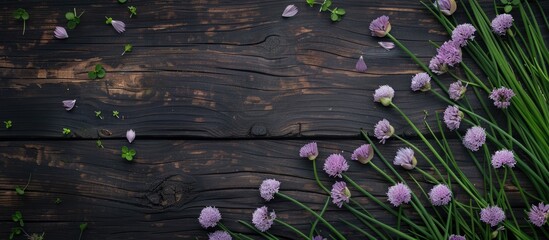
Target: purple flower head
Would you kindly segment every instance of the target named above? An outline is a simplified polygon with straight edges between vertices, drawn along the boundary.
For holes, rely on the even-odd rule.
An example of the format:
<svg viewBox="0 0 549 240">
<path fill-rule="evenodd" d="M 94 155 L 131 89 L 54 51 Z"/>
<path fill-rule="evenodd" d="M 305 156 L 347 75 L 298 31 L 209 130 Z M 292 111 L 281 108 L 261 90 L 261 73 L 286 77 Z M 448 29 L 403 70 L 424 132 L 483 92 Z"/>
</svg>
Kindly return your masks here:
<svg viewBox="0 0 549 240">
<path fill-rule="evenodd" d="M 429 69 L 434 73 L 438 75 L 440 75 L 448 71 L 448 69 L 447 65 L 444 64 L 443 60 L 438 58 L 438 54 L 437 56 L 434 56 L 430 61 L 429 65 Z"/>
<path fill-rule="evenodd" d="M 315 160 L 319 153 L 318 151 L 317 144 L 316 142 L 312 142 L 303 146 L 300 150 L 300 157 L 306 157 L 310 160 Z"/>
<path fill-rule="evenodd" d="M 448 186 L 447 186 L 443 184 L 438 184 L 431 189 L 429 193 L 429 198 L 431 202 L 434 206 L 441 206 L 446 205 L 451 201 L 452 197 L 452 193 Z"/>
<path fill-rule="evenodd" d="M 487 207 L 482 209 L 480 213 L 480 219 L 481 221 L 491 225 L 491 227 L 493 227 L 497 225 L 504 220 L 506 219 L 505 214 L 503 210 L 499 207 L 495 206 L 490 206 L 492 207 Z"/>
<path fill-rule="evenodd" d="M 126 137 L 129 143 L 131 143 L 135 140 L 136 134 L 136 132 L 132 129 L 128 130 L 126 133 Z"/>
<path fill-rule="evenodd" d="M 365 72 L 367 70 L 367 66 L 363 58 L 363 56 L 360 56 L 355 66 L 356 71 L 359 72 Z"/>
<path fill-rule="evenodd" d="M 464 23 L 466 24 L 461 24 L 455 27 L 455 28 L 452 32 L 452 41 L 458 46 L 463 47 L 467 45 L 469 40 L 473 40 L 475 36 L 474 35 L 476 31 L 475 27 L 468 23 Z"/>
<path fill-rule="evenodd" d="M 268 209 L 266 206 L 262 206 L 264 207 L 257 208 L 254 212 L 252 216 L 252 222 L 255 226 L 256 228 L 262 232 L 268 231 L 276 218 L 276 215 L 274 211 L 270 212 L 269 214 Z"/>
<path fill-rule="evenodd" d="M 324 167 L 323 169 L 329 176 L 334 177 L 342 177 L 341 173 L 348 170 L 349 166 L 346 160 L 342 155 L 338 154 L 331 154 L 325 161 Z"/>
<path fill-rule="evenodd" d="M 107 17 L 106 24 L 111 24 L 115 29 L 118 33 L 121 33 L 125 31 L 125 27 L 126 27 L 125 23 L 121 21 L 115 20 L 112 19 Z"/>
<path fill-rule="evenodd" d="M 267 201 L 269 201 L 273 199 L 275 194 L 278 193 L 280 185 L 280 182 L 274 179 L 267 179 L 263 181 L 259 188 L 261 197 L 265 199 Z"/>
<path fill-rule="evenodd" d="M 65 39 L 69 37 L 67 32 L 65 28 L 58 26 L 56 26 L 54 32 L 54 37 L 58 39 Z"/>
<path fill-rule="evenodd" d="M 318 235 L 312 238 L 314 239 L 311 240 L 327 240 L 327 239 L 322 237 L 321 235 Z"/>
<path fill-rule="evenodd" d="M 76 99 L 72 99 L 74 100 L 63 100 L 62 102 L 63 106 L 67 112 L 68 111 L 69 111 L 73 109 L 75 105 L 76 101 Z"/>
<path fill-rule="evenodd" d="M 438 0 L 433 3 L 435 7 L 438 7 L 443 14 L 447 16 L 449 16 L 453 14 L 456 10 L 457 8 L 457 4 L 455 0 Z"/>
<path fill-rule="evenodd" d="M 386 50 L 388 51 L 394 48 L 395 46 L 396 45 L 392 42 L 378 42 L 378 44 Z"/>
<path fill-rule="evenodd" d="M 437 53 L 436 57 L 442 61 L 442 63 L 453 67 L 454 65 L 459 64 L 462 60 L 462 52 L 459 46 L 454 42 L 450 40 L 445 42 L 437 49 Z"/>
<path fill-rule="evenodd" d="M 542 227 L 547 221 L 549 217 L 549 203 L 547 206 L 543 203 L 539 203 L 538 206 L 533 205 L 528 213 L 528 215 L 530 222 L 531 222 L 538 227 Z"/>
<path fill-rule="evenodd" d="M 218 230 L 216 231 L 208 234 L 208 239 L 211 240 L 232 240 L 232 238 L 229 233 L 224 231 Z"/>
<path fill-rule="evenodd" d="M 507 30 L 509 30 L 510 29 L 512 25 L 514 20 L 512 16 L 509 14 L 503 13 L 505 14 L 500 14 L 495 17 L 492 21 L 491 23 L 492 31 L 498 35 L 502 36 L 506 34 Z"/>
<path fill-rule="evenodd" d="M 472 151 L 478 151 L 480 147 L 484 144 L 486 140 L 486 136 L 485 129 L 481 127 L 477 126 L 475 126 L 468 129 L 464 137 L 463 138 L 463 144 L 464 146 Z"/>
<path fill-rule="evenodd" d="M 388 189 L 387 195 L 388 197 L 388 201 L 396 207 L 397 207 L 404 203 L 409 203 L 411 200 L 411 190 L 405 185 L 401 183 L 397 183 L 396 185 L 392 186 Z"/>
<path fill-rule="evenodd" d="M 401 148 L 399 149 L 398 149 L 395 157 L 393 163 L 394 165 L 398 165 L 404 168 L 405 169 L 410 170 L 414 169 L 417 164 L 417 160 L 414 155 L 414 151 L 410 148 Z"/>
<path fill-rule="evenodd" d="M 391 137 L 394 133 L 395 130 L 394 129 L 390 124 L 388 120 L 384 119 L 382 120 L 381 120 L 375 125 L 374 132 L 375 137 L 379 139 L 380 141 L 380 143 L 384 144 L 386 140 L 387 139 Z"/>
<path fill-rule="evenodd" d="M 465 236 L 452 234 L 452 235 L 449 236 L 448 240 L 466 240 Z"/>
<path fill-rule="evenodd" d="M 364 144 L 354 150 L 353 154 L 351 155 L 351 159 L 354 160 L 356 160 L 362 163 L 362 164 L 366 164 L 372 159 L 374 154 L 372 146 L 369 144 Z"/>
<path fill-rule="evenodd" d="M 494 106 L 501 109 L 505 109 L 511 105 L 510 101 L 513 96 L 515 96 L 513 90 L 505 87 L 501 87 L 493 90 L 490 95 L 489 98 L 493 100 L 494 102 Z"/>
<path fill-rule="evenodd" d="M 383 85 L 376 89 L 374 95 L 374 102 L 379 102 L 384 106 L 389 106 L 391 103 L 394 96 L 394 89 L 388 85 Z"/>
<path fill-rule="evenodd" d="M 383 15 L 373 20 L 370 24 L 369 28 L 372 36 L 383 37 L 387 35 L 390 31 L 391 29 L 391 25 L 389 21 L 389 17 L 385 15 Z"/>
<path fill-rule="evenodd" d="M 455 83 L 450 84 L 448 91 L 449 92 L 449 96 L 452 100 L 457 101 L 461 99 L 464 95 L 467 89 L 466 86 L 463 86 L 462 82 L 458 80 L 459 81 L 453 82 Z"/>
<path fill-rule="evenodd" d="M 282 17 L 291 17 L 295 16 L 298 12 L 298 8 L 295 5 L 291 4 L 286 7 L 282 14 Z"/>
<path fill-rule="evenodd" d="M 221 215 L 218 209 L 214 207 L 207 207 L 203 208 L 198 219 L 200 224 L 203 228 L 214 227 L 218 224 L 217 223 L 221 220 Z"/>
<path fill-rule="evenodd" d="M 461 112 L 457 106 L 449 106 L 445 109 L 443 118 L 446 125 L 450 130 L 455 130 L 459 128 L 460 124 L 461 121 L 464 116 L 463 112 Z"/>
<path fill-rule="evenodd" d="M 350 190 L 347 187 L 346 183 L 342 181 L 339 181 L 334 184 L 333 184 L 331 192 L 332 202 L 338 206 L 340 208 L 342 207 L 343 203 L 344 202 L 348 203 L 351 196 Z"/>
<path fill-rule="evenodd" d="M 510 167 L 514 167 L 516 163 L 513 152 L 505 149 L 501 149 L 503 150 L 496 151 L 492 157 L 491 162 L 493 167 L 497 169 L 498 168 L 502 167 L 504 165 Z"/>
<path fill-rule="evenodd" d="M 431 89 L 431 85 L 430 83 L 431 77 L 426 73 L 424 72 L 414 75 L 411 81 L 411 87 L 412 91 L 424 91 L 422 92 L 428 91 Z"/>
</svg>

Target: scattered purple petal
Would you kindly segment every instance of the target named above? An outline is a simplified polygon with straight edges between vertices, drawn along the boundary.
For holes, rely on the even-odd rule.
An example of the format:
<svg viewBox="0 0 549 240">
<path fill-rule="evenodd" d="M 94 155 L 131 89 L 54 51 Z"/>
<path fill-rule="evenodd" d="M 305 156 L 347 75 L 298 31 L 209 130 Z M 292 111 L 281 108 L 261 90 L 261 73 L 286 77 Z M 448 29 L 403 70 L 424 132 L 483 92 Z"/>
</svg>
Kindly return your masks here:
<svg viewBox="0 0 549 240">
<path fill-rule="evenodd" d="M 367 66 L 363 58 L 363 56 L 360 56 L 360 57 L 357 62 L 355 67 L 356 69 L 356 71 L 361 72 L 365 72 L 367 70 Z"/>
<path fill-rule="evenodd" d="M 386 50 L 388 51 L 394 48 L 395 46 L 396 45 L 392 42 L 378 42 L 378 44 Z"/>
<path fill-rule="evenodd" d="M 63 106 L 67 112 L 68 111 L 69 111 L 73 109 L 75 105 L 76 101 L 76 99 L 72 100 L 66 100 L 62 101 L 63 105 Z"/>
<path fill-rule="evenodd" d="M 54 36 L 58 39 L 65 39 L 69 37 L 67 32 L 65 28 L 58 26 L 56 26 L 54 32 Z"/>
<path fill-rule="evenodd" d="M 287 17 L 287 18 L 295 16 L 298 12 L 298 8 L 295 5 L 291 4 L 286 7 L 282 14 L 283 17 Z"/>
<path fill-rule="evenodd" d="M 129 143 L 132 143 L 134 140 L 136 136 L 136 134 L 134 130 L 132 129 L 128 130 L 126 133 L 126 137 Z"/>
</svg>

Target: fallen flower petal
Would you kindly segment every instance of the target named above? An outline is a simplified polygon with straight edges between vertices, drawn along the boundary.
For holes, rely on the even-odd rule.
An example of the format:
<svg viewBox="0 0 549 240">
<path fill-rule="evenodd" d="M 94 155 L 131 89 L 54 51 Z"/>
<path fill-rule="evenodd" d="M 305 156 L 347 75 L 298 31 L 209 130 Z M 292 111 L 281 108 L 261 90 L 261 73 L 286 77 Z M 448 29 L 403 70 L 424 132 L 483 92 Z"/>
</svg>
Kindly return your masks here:
<svg viewBox="0 0 549 240">
<path fill-rule="evenodd" d="M 295 5 L 291 4 L 286 7 L 282 14 L 283 17 L 291 17 L 295 16 L 298 12 L 298 8 Z"/>
<path fill-rule="evenodd" d="M 111 19 L 113 18 L 108 18 L 107 16 L 106 24 L 111 24 L 115 29 L 118 33 L 121 33 L 125 31 L 125 26 L 126 26 L 124 22 L 116 20 Z"/>
<path fill-rule="evenodd" d="M 59 39 L 65 39 L 69 37 L 67 32 L 65 28 L 58 26 L 56 26 L 54 32 L 54 36 Z"/>
<path fill-rule="evenodd" d="M 66 100 L 62 101 L 63 105 L 63 106 L 67 112 L 68 111 L 69 111 L 73 109 L 75 105 L 76 101 L 76 99 L 72 100 Z"/>
<path fill-rule="evenodd" d="M 134 140 L 136 136 L 136 134 L 134 130 L 132 129 L 128 130 L 126 133 L 126 137 L 130 144 L 131 143 L 134 141 Z"/>
<path fill-rule="evenodd" d="M 396 45 L 392 42 L 378 42 L 378 44 L 386 50 L 388 51 L 394 48 L 395 46 Z"/>
<path fill-rule="evenodd" d="M 360 57 L 357 62 L 355 66 L 356 71 L 361 72 L 365 72 L 367 70 L 367 66 L 364 61 L 363 56 L 360 56 Z"/>
</svg>

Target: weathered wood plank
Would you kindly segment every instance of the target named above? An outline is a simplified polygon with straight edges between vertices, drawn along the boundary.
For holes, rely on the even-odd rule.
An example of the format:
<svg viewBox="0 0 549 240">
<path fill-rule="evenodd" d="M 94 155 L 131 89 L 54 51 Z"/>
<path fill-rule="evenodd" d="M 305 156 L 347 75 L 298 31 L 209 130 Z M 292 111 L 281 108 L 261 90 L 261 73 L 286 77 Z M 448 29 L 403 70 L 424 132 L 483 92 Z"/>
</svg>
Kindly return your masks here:
<svg viewBox="0 0 549 240">
<path fill-rule="evenodd" d="M 9 215 L 19 209 L 24 215 L 27 230 L 33 232 L 45 232 L 49 239 L 75 238 L 78 234 L 78 223 L 88 222 L 89 226 L 84 239 L 170 239 L 177 238 L 186 239 L 197 236 L 202 240 L 207 233 L 199 225 L 196 220 L 203 206 L 216 206 L 222 211 L 224 224 L 235 230 L 249 232 L 235 221 L 241 219 L 251 222 L 251 214 L 256 207 L 267 205 L 277 211 L 279 217 L 303 230 L 307 230 L 313 218 L 297 207 L 278 198 L 266 204 L 260 197 L 257 190 L 261 181 L 267 178 L 275 178 L 282 182 L 281 191 L 298 199 L 314 209 L 320 209 L 327 197 L 316 185 L 313 177 L 311 161 L 299 158 L 299 148 L 307 141 L 249 140 L 217 141 L 179 141 L 164 140 L 148 141 L 138 140 L 130 146 L 137 150 L 137 157 L 132 163 L 120 158 L 120 147 L 127 144 L 121 140 L 104 140 L 105 149 L 98 149 L 93 141 L 26 141 L 0 142 L 0 163 L 2 170 L 0 176 L 0 205 L 4 216 L 0 222 L 0 236 L 6 236 L 14 223 L 7 220 Z M 349 162 L 350 168 L 348 174 L 362 186 L 384 201 L 387 188 L 391 185 L 371 168 L 356 162 Z M 321 170 L 325 158 L 332 153 L 341 153 L 350 161 L 350 153 L 364 141 L 329 140 L 319 142 L 320 155 L 317 160 L 322 181 L 328 188 L 335 182 Z M 461 168 L 480 189 L 482 185 L 482 177 L 477 171 L 463 149 L 459 146 L 454 154 Z M 355 189 L 351 188 L 354 199 L 360 202 L 381 220 L 394 224 L 394 219 L 361 196 Z M 350 236 L 358 236 L 338 221 L 339 217 L 354 221 L 352 216 L 330 204 L 327 217 Z M 378 146 L 391 161 L 397 148 L 404 146 L 395 140 L 390 140 L 387 144 Z M 24 185 L 31 172 L 33 176 L 25 196 L 16 196 L 14 185 Z M 515 188 L 508 187 L 513 206 L 522 206 Z M 291 239 L 297 238 L 280 226 L 275 226 L 272 232 Z M 410 179 L 407 172 L 429 187 L 417 171 L 399 170 L 405 178 Z M 423 159 L 419 158 L 419 166 L 425 170 L 431 172 Z M 455 196 L 461 200 L 466 199 L 464 193 L 456 191 Z M 379 166 L 387 170 L 376 155 L 373 161 Z M 57 205 L 53 202 L 59 197 L 63 202 Z M 450 141 L 455 147 L 460 144 L 456 141 Z M 413 188 L 417 195 L 421 193 L 418 188 Z M 422 200 L 427 202 L 427 198 L 422 195 Z"/>
<path fill-rule="evenodd" d="M 75 3 L 74 7 L 86 11 L 79 26 L 70 32 L 71 38 L 61 41 L 50 36 L 55 25 L 64 25 L 63 13 L 71 8 L 46 0 L 35 5 L 6 4 L 0 9 L 5 17 L 16 7 L 25 7 L 31 14 L 26 35 L 19 35 L 20 24 L 9 17 L 1 18 L 0 79 L 0 120 L 12 119 L 14 127 L 8 131 L 0 131 L 3 138 L 62 137 L 60 132 L 63 127 L 70 127 L 77 137 L 96 138 L 97 129 L 106 128 L 113 132 L 124 132 L 129 128 L 136 129 L 141 136 L 203 137 L 310 136 L 358 136 L 358 128 L 370 128 L 381 118 L 390 118 L 397 129 L 411 130 L 393 111 L 380 111 L 380 106 L 372 102 L 373 91 L 380 85 L 391 84 L 397 92 L 395 100 L 417 123 L 423 119 L 423 108 L 431 113 L 445 109 L 445 105 L 427 94 L 413 94 L 409 89 L 410 77 L 420 69 L 400 50 L 385 51 L 376 44 L 379 39 L 369 36 L 368 23 L 380 14 L 390 14 L 394 34 L 427 62 L 436 50 L 427 40 L 441 42 L 448 38 L 433 18 L 417 2 L 397 1 L 394 9 L 377 2 L 339 3 L 349 11 L 343 22 L 332 24 L 327 16 L 307 7 L 305 3 L 299 5 L 301 11 L 295 18 L 284 19 L 279 16 L 286 3 L 273 2 L 196 1 L 182 7 L 178 2 L 154 3 L 135 1 L 140 15 L 129 20 L 125 5 Z M 128 31 L 118 35 L 111 27 L 104 24 L 104 14 L 127 22 Z M 103 64 L 108 72 L 105 80 L 88 80 L 86 73 L 97 63 Z M 94 116 L 96 109 L 108 113 L 115 109 L 125 116 L 125 121 L 109 118 L 101 121 Z M 72 113 L 64 113 L 59 101 L 74 98 L 78 99 L 78 107 Z M 360 54 L 365 56 L 369 69 L 367 73 L 355 73 L 354 66 Z M 120 57 L 124 43 L 133 43 L 135 51 Z M 261 128 L 258 134 L 251 134 L 253 126 Z"/>
</svg>

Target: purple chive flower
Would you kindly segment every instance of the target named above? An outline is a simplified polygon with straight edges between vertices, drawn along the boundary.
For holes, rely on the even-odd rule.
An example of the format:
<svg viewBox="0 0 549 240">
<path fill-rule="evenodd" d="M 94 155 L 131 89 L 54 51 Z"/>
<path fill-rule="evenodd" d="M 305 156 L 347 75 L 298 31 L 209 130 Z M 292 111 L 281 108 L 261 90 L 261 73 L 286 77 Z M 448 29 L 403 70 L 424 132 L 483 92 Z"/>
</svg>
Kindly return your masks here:
<svg viewBox="0 0 549 240">
<path fill-rule="evenodd" d="M 369 28 L 372 36 L 383 37 L 385 36 L 389 33 L 391 29 L 391 25 L 389 21 L 389 17 L 384 15 L 373 20 L 370 24 Z"/>
<path fill-rule="evenodd" d="M 360 56 L 355 66 L 356 71 L 361 72 L 365 72 L 367 70 L 367 66 L 363 58 L 363 56 Z"/>
<path fill-rule="evenodd" d="M 211 240 L 232 240 L 232 239 L 231 235 L 227 232 L 221 230 L 217 230 L 217 231 L 208 234 L 208 239 Z"/>
<path fill-rule="evenodd" d="M 431 202 L 434 206 L 441 206 L 446 205 L 450 202 L 452 197 L 452 193 L 448 186 L 447 186 L 443 184 L 438 184 L 431 189 L 429 193 L 429 198 Z"/>
<path fill-rule="evenodd" d="M 129 143 L 132 143 L 134 140 L 136 136 L 136 134 L 134 130 L 132 129 L 128 130 L 126 133 L 126 137 Z"/>
<path fill-rule="evenodd" d="M 459 46 L 454 42 L 450 40 L 443 43 L 437 50 L 437 58 L 441 60 L 443 64 L 445 64 L 453 67 L 454 65 L 459 64 L 462 60 L 462 52 Z"/>
<path fill-rule="evenodd" d="M 448 91 L 449 92 L 449 96 L 452 100 L 457 101 L 461 99 L 464 95 L 467 89 L 466 86 L 463 86 L 462 82 L 458 80 L 459 81 L 453 82 L 455 83 L 450 84 Z"/>
<path fill-rule="evenodd" d="M 107 24 L 111 24 L 115 29 L 118 33 L 121 33 L 125 31 L 125 26 L 126 26 L 124 22 L 116 20 L 114 20 L 111 18 L 107 18 L 106 23 Z"/>
<path fill-rule="evenodd" d="M 280 182 L 274 179 L 267 179 L 263 181 L 259 188 L 261 197 L 265 199 L 267 201 L 269 201 L 273 199 L 275 194 L 278 193 L 280 185 Z"/>
<path fill-rule="evenodd" d="M 489 97 L 491 99 L 494 101 L 494 106 L 501 109 L 505 109 L 511 105 L 510 101 L 513 96 L 515 96 L 513 90 L 505 87 L 500 87 L 500 88 L 492 90 L 492 91 Z"/>
<path fill-rule="evenodd" d="M 322 237 L 321 235 L 318 235 L 312 238 L 314 239 L 311 240 L 327 240 L 327 239 Z"/>
<path fill-rule="evenodd" d="M 333 184 L 331 192 L 332 202 L 338 206 L 340 208 L 342 207 L 343 203 L 344 202 L 348 203 L 351 196 L 350 190 L 347 187 L 346 183 L 342 181 L 339 181 L 334 184 Z"/>
<path fill-rule="evenodd" d="M 282 14 L 282 17 L 291 17 L 295 16 L 298 12 L 298 8 L 295 5 L 291 4 L 286 7 Z"/>
<path fill-rule="evenodd" d="M 503 166 L 514 167 L 516 163 L 516 160 L 514 159 L 514 155 L 512 151 L 504 149 L 497 151 L 492 156 L 491 162 L 493 167 L 497 169 Z"/>
<path fill-rule="evenodd" d="M 303 146 L 300 150 L 300 157 L 306 157 L 310 160 L 315 160 L 317 157 L 319 153 L 318 151 L 317 144 L 316 142 L 312 142 Z"/>
<path fill-rule="evenodd" d="M 354 150 L 353 154 L 351 155 L 351 159 L 354 160 L 356 160 L 362 163 L 363 164 L 367 164 L 372 159 L 374 154 L 372 146 L 369 144 L 364 144 Z"/>
<path fill-rule="evenodd" d="M 452 234 L 452 235 L 449 236 L 448 240 L 466 240 L 465 236 Z"/>
<path fill-rule="evenodd" d="M 461 112 L 457 106 L 449 106 L 445 109 L 443 118 L 446 125 L 450 130 L 455 130 L 459 128 L 460 124 L 461 121 L 464 115 L 463 112 Z"/>
<path fill-rule="evenodd" d="M 376 89 L 374 95 L 374 102 L 379 102 L 384 106 L 388 106 L 392 103 L 392 99 L 394 96 L 394 89 L 388 85 L 383 85 Z"/>
<path fill-rule="evenodd" d="M 388 189 L 387 195 L 388 197 L 388 201 L 396 207 L 397 207 L 404 203 L 409 203 L 411 200 L 411 190 L 405 185 L 401 183 L 397 183 L 396 185 L 392 186 Z"/>
<path fill-rule="evenodd" d="M 396 45 L 392 42 L 378 42 L 379 45 L 383 48 L 388 51 L 394 48 L 395 46 Z"/>
<path fill-rule="evenodd" d="M 56 26 L 54 32 L 54 34 L 55 38 L 60 39 L 65 39 L 69 37 L 67 32 L 65 28 L 64 27 Z"/>
<path fill-rule="evenodd" d="M 395 157 L 393 163 L 394 165 L 398 165 L 404 168 L 405 169 L 410 170 L 414 169 L 417 164 L 417 160 L 414 155 L 414 151 L 410 148 L 401 148 L 399 149 L 398 149 Z"/>
<path fill-rule="evenodd" d="M 337 177 L 341 178 L 342 177 L 341 173 L 348 170 L 349 166 L 346 160 L 342 155 L 338 154 L 331 154 L 325 161 L 325 163 L 323 169 L 329 176 L 333 177 Z"/>
<path fill-rule="evenodd" d="M 480 213 L 480 219 L 481 221 L 491 225 L 491 227 L 493 227 L 497 225 L 501 222 L 506 218 L 504 211 L 499 207 L 495 206 L 490 206 L 492 207 L 487 207 L 482 209 Z"/>
<path fill-rule="evenodd" d="M 434 73 L 438 75 L 440 75 L 448 71 L 447 65 L 444 64 L 443 60 L 438 58 L 438 56 L 434 56 L 430 61 L 429 65 L 429 69 Z"/>
<path fill-rule="evenodd" d="M 549 203 L 547 206 L 543 203 L 539 203 L 538 206 L 533 205 L 528 213 L 528 215 L 530 222 L 531 222 L 538 227 L 542 227 L 547 221 L 549 217 Z"/>
<path fill-rule="evenodd" d="M 433 3 L 435 7 L 438 7 L 443 14 L 447 16 L 449 16 L 453 14 L 456 10 L 457 8 L 457 4 L 455 0 L 438 0 Z"/>
<path fill-rule="evenodd" d="M 476 30 L 474 26 L 468 23 L 464 23 L 466 24 L 461 24 L 455 27 L 455 28 L 452 32 L 452 41 L 458 46 L 463 47 L 467 45 L 469 40 L 471 41 L 474 39 Z"/>
<path fill-rule="evenodd" d="M 252 222 L 255 226 L 256 228 L 262 232 L 268 231 L 276 218 L 276 215 L 274 211 L 270 212 L 269 214 L 268 209 L 266 206 L 262 206 L 264 207 L 257 208 L 254 212 L 252 216 Z"/>
<path fill-rule="evenodd" d="M 509 30 L 510 29 L 512 25 L 514 20 L 512 16 L 509 14 L 503 13 L 505 14 L 500 14 L 495 17 L 492 21 L 491 23 L 492 31 L 498 35 L 502 36 L 506 34 L 507 30 Z"/>
<path fill-rule="evenodd" d="M 390 124 L 388 120 L 384 119 L 382 120 L 381 120 L 375 125 L 374 132 L 375 137 L 379 139 L 380 141 L 380 143 L 384 144 L 386 140 L 387 139 L 391 137 L 394 133 L 395 130 L 394 129 Z"/>
<path fill-rule="evenodd" d="M 67 112 L 68 111 L 69 111 L 73 109 L 75 105 L 76 101 L 76 99 L 72 99 L 74 100 L 63 100 L 62 102 L 63 106 Z"/>
<path fill-rule="evenodd" d="M 463 139 L 463 144 L 464 146 L 472 151 L 478 151 L 480 147 L 484 144 L 486 140 L 486 136 L 485 129 L 481 127 L 477 126 L 475 126 L 468 129 Z"/>
<path fill-rule="evenodd" d="M 221 220 L 221 215 L 218 209 L 214 207 L 209 206 L 204 208 L 203 208 L 198 219 L 200 224 L 203 228 L 214 227 L 218 224 L 217 223 Z"/>
<path fill-rule="evenodd" d="M 431 89 L 431 85 L 430 83 L 431 77 L 426 73 L 424 72 L 414 75 L 411 81 L 411 87 L 412 91 L 424 91 L 422 92 L 428 91 Z"/>
</svg>

